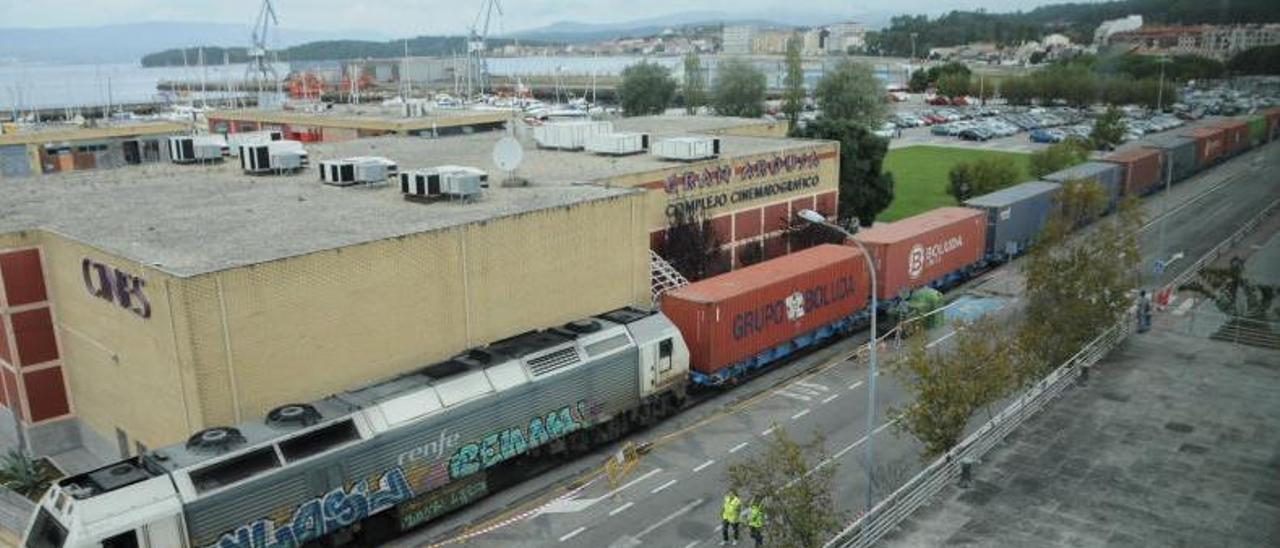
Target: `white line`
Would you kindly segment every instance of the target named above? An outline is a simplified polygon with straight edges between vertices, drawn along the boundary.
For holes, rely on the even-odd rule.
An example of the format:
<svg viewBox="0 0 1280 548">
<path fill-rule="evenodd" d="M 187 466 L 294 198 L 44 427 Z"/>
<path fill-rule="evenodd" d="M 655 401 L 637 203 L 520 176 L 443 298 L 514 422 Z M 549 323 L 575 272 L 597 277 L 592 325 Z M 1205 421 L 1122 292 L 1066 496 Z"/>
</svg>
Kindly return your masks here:
<svg viewBox="0 0 1280 548">
<path fill-rule="evenodd" d="M 951 332 L 927 344 L 925 348 L 931 348 L 951 337 L 955 335 L 957 331 L 951 331 Z"/>
<path fill-rule="evenodd" d="M 809 409 L 805 409 L 792 416 L 792 420 L 798 420 L 798 419 L 803 417 L 808 414 L 809 414 L 810 410 Z"/>
<path fill-rule="evenodd" d="M 885 429 L 893 425 L 896 421 L 890 421 L 881 426 L 877 428 L 873 431 L 873 434 L 877 434 L 884 430 Z"/>
<path fill-rule="evenodd" d="M 679 480 L 673 479 L 665 483 L 652 490 L 650 494 L 655 494 L 675 484 Z"/>
<path fill-rule="evenodd" d="M 840 458 L 859 445 L 865 442 L 867 438 L 865 436 L 833 455 L 833 458 Z"/>
<path fill-rule="evenodd" d="M 584 526 L 576 529 L 565 535 L 560 537 L 559 540 L 560 542 L 564 542 L 572 538 L 585 531 L 586 527 Z"/>
<path fill-rule="evenodd" d="M 742 442 L 730 449 L 729 452 L 730 454 L 735 453 L 746 447 L 748 444 L 748 442 Z"/>
<path fill-rule="evenodd" d="M 637 478 L 627 483 L 622 486 L 611 491 L 602 496 L 601 499 L 606 499 L 640 482 L 656 474 L 661 472 L 662 468 L 656 468 Z"/>
<path fill-rule="evenodd" d="M 772 433 L 775 429 L 775 427 L 770 427 L 761 433 L 761 437 L 766 437 Z"/>
<path fill-rule="evenodd" d="M 850 387 L 848 387 L 849 390 L 853 390 L 857 388 L 863 384 L 863 381 L 858 381 L 848 386 Z"/>
<path fill-rule="evenodd" d="M 1173 314 L 1178 316 L 1185 315 L 1195 303 L 1195 298 L 1188 298 L 1182 302 L 1176 310 L 1174 310 Z"/>
<path fill-rule="evenodd" d="M 626 510 L 634 505 L 634 502 L 628 502 L 610 511 L 608 515 L 613 516 Z"/>
<path fill-rule="evenodd" d="M 705 499 L 697 499 L 657 522 L 635 535 L 633 538 L 638 539 L 673 520 L 690 511 L 705 501 Z"/>
<path fill-rule="evenodd" d="M 821 384 L 804 381 L 798 381 L 796 384 L 810 388 L 816 390 L 825 392 L 830 390 L 829 388 Z"/>
<path fill-rule="evenodd" d="M 692 541 L 688 544 L 683 548 L 691 548 L 699 544 L 702 541 Z"/>
<path fill-rule="evenodd" d="M 714 464 L 716 460 L 710 459 L 692 469 L 692 471 L 696 473 Z"/>
<path fill-rule="evenodd" d="M 822 400 L 822 403 L 828 403 L 839 397 L 839 393 L 835 393 L 837 394 L 833 394 Z"/>
<path fill-rule="evenodd" d="M 792 393 L 784 390 L 780 390 L 775 393 L 783 396 L 802 401 L 809 401 L 812 399 L 810 397 Z"/>
</svg>

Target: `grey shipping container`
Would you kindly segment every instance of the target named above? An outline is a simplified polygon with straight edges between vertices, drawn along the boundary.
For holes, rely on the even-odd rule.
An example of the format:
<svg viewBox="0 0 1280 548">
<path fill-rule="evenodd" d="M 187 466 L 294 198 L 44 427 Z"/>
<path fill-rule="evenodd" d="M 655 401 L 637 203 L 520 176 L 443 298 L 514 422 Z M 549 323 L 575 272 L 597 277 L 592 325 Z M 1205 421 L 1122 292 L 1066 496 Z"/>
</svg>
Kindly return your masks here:
<svg viewBox="0 0 1280 548">
<path fill-rule="evenodd" d="M 1037 240 L 1053 209 L 1055 197 L 1062 187 L 1058 183 L 1032 181 L 1010 187 L 991 193 L 969 199 L 964 203 L 968 207 L 985 210 L 987 214 L 986 256 L 988 260 L 1003 262 L 1021 254 Z"/>
<path fill-rule="evenodd" d="M 1100 183 L 1107 192 L 1108 198 L 1107 212 L 1113 211 L 1118 205 L 1121 195 L 1122 188 L 1123 168 L 1117 164 L 1106 162 L 1095 162 L 1091 161 L 1068 168 L 1045 176 L 1044 180 L 1056 183 L 1063 183 L 1076 180 L 1091 180 Z"/>
<path fill-rule="evenodd" d="M 31 175 L 31 164 L 26 145 L 0 146 L 0 179 L 25 177 Z"/>
<path fill-rule="evenodd" d="M 1163 177 L 1167 177 L 1171 174 L 1167 170 L 1172 168 L 1172 182 L 1176 183 L 1185 180 L 1197 172 L 1199 167 L 1197 160 L 1195 139 L 1188 137 L 1167 134 L 1153 136 L 1145 138 L 1140 142 L 1141 146 L 1162 150 L 1164 170 L 1162 174 L 1162 186 L 1164 182 Z"/>
</svg>

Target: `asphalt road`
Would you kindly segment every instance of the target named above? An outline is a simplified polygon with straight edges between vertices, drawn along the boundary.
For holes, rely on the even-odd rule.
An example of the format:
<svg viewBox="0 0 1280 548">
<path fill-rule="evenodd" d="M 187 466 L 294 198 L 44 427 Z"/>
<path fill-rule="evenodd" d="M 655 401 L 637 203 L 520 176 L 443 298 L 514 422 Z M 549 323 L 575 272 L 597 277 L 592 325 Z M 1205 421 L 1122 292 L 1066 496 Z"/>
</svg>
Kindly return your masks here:
<svg viewBox="0 0 1280 548">
<path fill-rule="evenodd" d="M 844 515 L 851 516 L 863 505 L 867 385 L 865 363 L 843 360 L 853 346 L 865 340 L 865 335 L 829 347 L 713 399 L 652 430 L 631 436 L 636 443 L 656 442 L 652 451 L 615 487 L 600 478 L 568 491 L 575 478 L 586 478 L 608 455 L 607 450 L 579 459 L 449 517 L 436 526 L 404 537 L 396 546 L 418 546 L 468 535 L 469 542 L 487 546 L 547 546 L 586 547 L 647 545 L 682 548 L 718 544 L 720 501 L 726 484 L 725 465 L 758 449 L 767 430 L 780 425 L 802 440 L 815 432 L 825 435 L 829 466 L 838 466 L 836 498 Z M 1276 173 L 1280 166 L 1280 145 L 1272 144 L 1173 187 L 1171 192 L 1148 199 L 1142 204 L 1150 220 L 1141 237 L 1144 264 L 1149 269 L 1156 258 L 1180 252 L 1186 257 L 1171 264 L 1165 276 L 1171 278 L 1280 196 Z M 919 470 L 920 445 L 908 436 L 896 434 L 884 421 L 887 408 L 903 403 L 905 395 L 891 375 L 879 376 L 875 461 L 877 475 L 886 481 L 876 489 L 887 491 Z M 1020 286 L 1015 264 L 991 273 L 969 287 L 985 294 L 1016 294 Z M 943 344 L 951 332 L 946 326 L 925 334 L 933 344 Z M 1159 249 L 1162 222 L 1166 251 Z"/>
</svg>

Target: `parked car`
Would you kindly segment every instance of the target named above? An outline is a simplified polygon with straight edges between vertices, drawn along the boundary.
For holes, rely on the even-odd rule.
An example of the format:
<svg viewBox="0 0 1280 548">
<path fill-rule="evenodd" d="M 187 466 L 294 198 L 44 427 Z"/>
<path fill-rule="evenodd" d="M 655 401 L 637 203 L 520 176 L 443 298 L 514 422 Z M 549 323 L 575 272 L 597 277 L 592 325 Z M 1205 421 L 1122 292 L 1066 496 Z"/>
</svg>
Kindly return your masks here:
<svg viewBox="0 0 1280 548">
<path fill-rule="evenodd" d="M 877 136 L 888 139 L 892 139 L 896 135 L 899 130 L 895 124 L 886 122 L 878 129 L 872 132 Z"/>
<path fill-rule="evenodd" d="M 926 103 L 932 105 L 941 106 L 945 106 L 950 104 L 950 102 L 945 96 L 935 95 L 937 96 L 927 97 L 926 99 Z"/>
<path fill-rule="evenodd" d="M 1029 132 L 1029 137 L 1032 142 L 1041 143 L 1057 143 L 1064 140 L 1065 136 L 1062 132 L 1051 129 L 1037 129 Z"/>
<path fill-rule="evenodd" d="M 994 134 L 983 128 L 975 127 L 960 131 L 958 135 L 962 140 L 971 141 L 986 141 L 992 138 Z"/>
<path fill-rule="evenodd" d="M 932 126 L 930 133 L 934 135 L 951 135 L 951 129 L 948 124 L 937 124 Z"/>
</svg>

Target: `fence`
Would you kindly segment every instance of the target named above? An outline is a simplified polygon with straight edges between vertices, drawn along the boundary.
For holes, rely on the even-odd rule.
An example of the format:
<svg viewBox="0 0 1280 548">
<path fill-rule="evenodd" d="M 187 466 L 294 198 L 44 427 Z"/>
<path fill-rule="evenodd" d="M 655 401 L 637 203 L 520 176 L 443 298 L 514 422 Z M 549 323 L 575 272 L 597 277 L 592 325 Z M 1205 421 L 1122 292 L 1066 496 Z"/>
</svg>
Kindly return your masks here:
<svg viewBox="0 0 1280 548">
<path fill-rule="evenodd" d="M 1056 398 L 1080 377 L 1081 373 L 1096 363 L 1133 331 L 1133 320 L 1126 314 L 1123 319 L 1092 341 L 1062 365 L 1032 387 L 1023 392 L 1016 400 L 945 455 L 930 464 L 825 544 L 824 548 L 869 546 L 881 539 L 959 477 L 962 462 L 977 460 L 1006 438 L 1008 434 Z M 1222 253 L 1237 243 L 1280 206 L 1280 199 L 1267 206 L 1228 238 L 1217 245 L 1172 280 L 1167 287 L 1177 287 L 1187 282 L 1203 268 L 1218 259 Z"/>
</svg>

